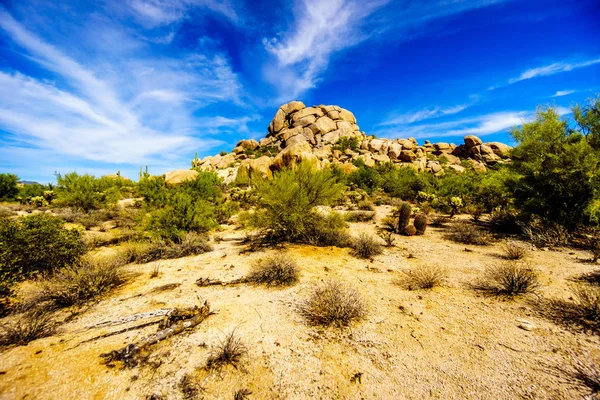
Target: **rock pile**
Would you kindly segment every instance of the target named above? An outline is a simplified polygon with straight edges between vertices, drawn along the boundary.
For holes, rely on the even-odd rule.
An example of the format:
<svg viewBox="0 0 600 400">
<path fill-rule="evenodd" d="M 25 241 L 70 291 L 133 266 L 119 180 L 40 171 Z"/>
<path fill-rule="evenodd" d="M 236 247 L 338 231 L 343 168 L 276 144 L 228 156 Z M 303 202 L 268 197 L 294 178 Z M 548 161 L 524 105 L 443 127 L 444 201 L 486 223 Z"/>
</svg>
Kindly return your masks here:
<svg viewBox="0 0 600 400">
<path fill-rule="evenodd" d="M 273 172 L 285 167 L 293 166 L 300 162 L 311 162 L 319 169 L 331 164 L 338 164 L 343 170 L 350 172 L 356 168 L 352 162 L 360 159 L 367 167 L 388 162 L 442 175 L 446 166 L 460 172 L 468 168 L 484 172 L 488 165 L 510 161 L 508 157 L 511 147 L 499 142 L 483 143 L 478 137 L 470 135 L 464 137 L 464 144 L 457 145 L 443 142 L 433 144 L 426 140 L 422 146 L 414 138 L 402 139 L 378 139 L 361 132 L 354 115 L 349 111 L 340 107 L 323 105 L 307 107 L 301 102 L 293 101 L 280 107 L 269 125 L 267 136 L 259 141 L 253 140 L 243 140 L 238 143 L 231 153 L 192 160 L 192 167 L 207 171 L 214 171 L 227 182 L 234 180 L 238 172 L 261 175 L 269 179 Z M 353 146 L 339 146 L 341 138 L 348 138 L 345 143 L 353 143 Z"/>
</svg>

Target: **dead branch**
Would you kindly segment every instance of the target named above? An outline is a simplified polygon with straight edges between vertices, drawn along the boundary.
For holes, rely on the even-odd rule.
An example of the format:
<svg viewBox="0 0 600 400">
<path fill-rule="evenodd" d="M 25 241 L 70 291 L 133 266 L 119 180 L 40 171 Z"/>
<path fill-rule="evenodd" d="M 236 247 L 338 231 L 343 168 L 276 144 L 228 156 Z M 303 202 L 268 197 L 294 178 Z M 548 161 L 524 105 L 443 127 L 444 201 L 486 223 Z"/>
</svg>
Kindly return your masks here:
<svg viewBox="0 0 600 400">
<path fill-rule="evenodd" d="M 220 285 L 221 286 L 228 286 L 240 284 L 248 282 L 247 278 L 242 278 L 236 279 L 229 281 L 223 281 L 216 279 L 206 278 L 201 278 L 197 279 L 195 283 L 197 284 L 196 285 L 201 287 L 212 286 Z"/>
</svg>

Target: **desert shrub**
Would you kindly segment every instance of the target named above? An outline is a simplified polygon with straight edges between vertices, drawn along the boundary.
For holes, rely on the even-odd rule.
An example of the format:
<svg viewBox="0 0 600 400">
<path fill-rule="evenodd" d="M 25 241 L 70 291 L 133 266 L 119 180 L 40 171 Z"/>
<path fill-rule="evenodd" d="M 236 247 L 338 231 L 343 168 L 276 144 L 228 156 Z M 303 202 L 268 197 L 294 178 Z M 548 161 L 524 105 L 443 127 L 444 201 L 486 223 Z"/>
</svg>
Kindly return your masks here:
<svg viewBox="0 0 600 400">
<path fill-rule="evenodd" d="M 332 150 L 339 150 L 343 152 L 348 149 L 352 150 L 353 151 L 357 151 L 359 147 L 359 142 L 358 137 L 349 137 L 345 136 L 340 138 L 336 145 L 332 146 Z"/>
<path fill-rule="evenodd" d="M 582 317 L 590 321 L 600 323 L 600 287 L 591 285 L 578 285 L 573 287 L 572 292 L 573 290 L 574 297 L 577 303 Z"/>
<path fill-rule="evenodd" d="M 367 311 L 366 306 L 362 298 L 358 292 L 352 288 L 335 281 L 329 281 L 314 287 L 309 297 L 298 304 L 298 312 L 306 319 L 309 324 L 316 325 L 332 325 L 342 326 L 347 325 L 354 320 L 359 320 L 365 317 Z"/>
<path fill-rule="evenodd" d="M 373 220 L 374 216 L 375 216 L 375 212 L 371 211 L 350 211 L 345 214 L 345 216 L 347 221 L 350 222 L 365 222 Z"/>
<path fill-rule="evenodd" d="M 0 201 L 5 201 L 14 200 L 19 193 L 19 189 L 17 185 L 19 179 L 16 175 L 12 174 L 4 173 L 0 173 Z"/>
<path fill-rule="evenodd" d="M 310 224 L 298 241 L 316 246 L 327 246 L 346 247 L 350 245 L 351 239 L 350 235 L 345 230 L 347 225 L 342 215 L 336 212 L 331 212 L 327 214 L 309 213 L 307 221 Z"/>
<path fill-rule="evenodd" d="M 419 173 L 412 168 L 408 167 L 396 167 L 384 171 L 382 178 L 382 186 L 385 192 L 389 194 L 390 196 L 408 201 L 415 201 L 419 192 L 429 192 L 432 188 L 433 183 L 435 178 L 430 174 Z"/>
<path fill-rule="evenodd" d="M 375 191 L 382 186 L 383 180 L 379 172 L 375 168 L 367 166 L 363 164 L 356 170 L 351 173 L 348 177 L 348 183 L 353 185 L 367 192 L 367 193 L 371 193 Z"/>
<path fill-rule="evenodd" d="M 423 265 L 414 268 L 404 273 L 405 277 L 399 282 L 409 290 L 426 289 L 431 289 L 435 287 L 440 286 L 444 283 L 447 278 L 447 271 L 442 267 L 435 265 Z"/>
<path fill-rule="evenodd" d="M 25 345 L 34 340 L 52 335 L 55 330 L 55 326 L 52 322 L 49 314 L 35 310 L 35 311 L 22 314 L 15 318 L 3 321 L 0 327 L 0 346 L 21 345 Z"/>
<path fill-rule="evenodd" d="M 503 233 L 519 234 L 522 233 L 521 225 L 520 224 L 521 220 L 520 216 L 517 211 L 509 209 L 496 209 L 491 212 L 489 222 L 490 227 L 494 232 Z"/>
<path fill-rule="evenodd" d="M 237 213 L 240 209 L 240 204 L 236 202 L 232 201 L 225 201 L 215 207 L 215 218 L 216 222 L 220 224 L 224 224 L 228 222 L 231 217 Z"/>
<path fill-rule="evenodd" d="M 533 218 L 525 223 L 521 223 L 522 232 L 537 248 L 548 247 L 556 247 L 568 245 L 571 236 L 568 230 L 563 226 L 553 222 L 544 221 L 538 218 Z"/>
<path fill-rule="evenodd" d="M 402 202 L 398 210 L 398 217 L 397 232 L 403 232 L 405 228 L 409 225 L 410 219 L 412 212 L 412 208 L 410 204 L 406 202 Z"/>
<path fill-rule="evenodd" d="M 126 278 L 121 268 L 124 264 L 124 260 L 118 256 L 114 258 L 94 260 L 90 259 L 82 259 L 76 264 L 57 270 L 54 274 L 41 278 L 37 283 L 37 290 L 34 298 L 37 305 L 46 303 L 50 307 L 66 307 L 74 305 L 79 305 L 96 298 L 107 291 L 125 282 Z"/>
<path fill-rule="evenodd" d="M 432 218 L 430 225 L 429 223 L 429 225 L 433 227 L 445 227 L 448 222 L 450 221 L 449 217 L 448 217 L 444 215 L 437 215 Z"/>
<path fill-rule="evenodd" d="M 383 229 L 378 232 L 378 236 L 384 240 L 385 242 L 385 246 L 388 247 L 392 247 L 395 240 L 393 231 Z"/>
<path fill-rule="evenodd" d="M 469 223 L 464 221 L 462 222 L 458 222 L 453 224 L 447 236 L 451 240 L 460 243 L 466 244 L 481 245 L 485 245 L 489 244 L 490 240 L 490 236 L 485 232 Z"/>
<path fill-rule="evenodd" d="M 363 201 L 359 201 L 358 205 L 358 209 L 362 211 L 375 211 L 375 207 L 373 203 L 369 201 L 365 200 L 361 200 Z"/>
<path fill-rule="evenodd" d="M 0 207 L 0 218 L 7 218 L 15 216 L 19 215 L 18 214 L 18 213 L 12 209 L 7 207 Z"/>
<path fill-rule="evenodd" d="M 416 234 L 418 235 L 422 235 L 425 233 L 428 223 L 428 219 L 426 214 L 420 213 L 415 217 L 414 222 L 414 226 L 416 229 Z"/>
<path fill-rule="evenodd" d="M 213 250 L 212 246 L 204 235 L 192 233 L 185 233 L 178 242 L 167 242 L 163 240 L 154 240 L 149 243 L 130 243 L 123 248 L 120 255 L 126 262 L 145 263 L 165 259 L 172 259 L 179 258 L 206 253 Z"/>
<path fill-rule="evenodd" d="M 503 246 L 503 255 L 505 259 L 510 260 L 520 260 L 524 258 L 529 254 L 529 250 L 526 246 L 521 243 L 514 241 L 506 241 Z"/>
<path fill-rule="evenodd" d="M 514 262 L 505 262 L 497 266 L 489 267 L 486 271 L 483 281 L 480 288 L 493 293 L 510 297 L 525 294 L 533 293 L 539 288 L 540 284 L 537 271 L 528 265 L 519 263 Z"/>
<path fill-rule="evenodd" d="M 403 233 L 407 236 L 413 236 L 417 234 L 417 231 L 414 225 L 408 225 L 404 228 Z"/>
<path fill-rule="evenodd" d="M 283 254 L 278 254 L 274 256 L 259 260 L 253 267 L 251 272 L 247 277 L 248 281 L 259 284 L 265 284 L 273 286 L 285 286 L 295 284 L 298 280 L 299 271 L 295 262 L 287 256 Z"/>
<path fill-rule="evenodd" d="M 362 231 L 359 236 L 352 241 L 351 246 L 353 250 L 354 255 L 360 258 L 371 258 L 382 253 L 382 247 L 378 240 L 374 237 Z"/>
<path fill-rule="evenodd" d="M 235 329 L 227 335 L 212 351 L 206 362 L 206 369 L 217 369 L 229 364 L 236 367 L 243 355 L 247 353 L 247 349 L 240 337 L 236 333 Z"/>
<path fill-rule="evenodd" d="M 593 396 L 600 393 L 600 360 L 596 360 L 590 356 L 589 352 L 583 350 L 581 354 L 578 354 L 571 350 L 569 353 L 571 364 L 571 369 L 567 370 L 561 369 L 562 372 L 566 372 L 571 381 L 573 381 L 588 388 Z M 592 400 L 594 397 L 590 397 Z"/>
<path fill-rule="evenodd" d="M 580 228 L 578 233 L 582 240 L 583 247 L 590 252 L 592 257 L 590 261 L 595 262 L 600 259 L 600 228 L 592 227 L 594 228 Z"/>
<path fill-rule="evenodd" d="M 337 183 L 330 170 L 315 171 L 310 164 L 302 163 L 295 169 L 289 169 L 276 173 L 272 181 L 261 180 L 257 179 L 254 182 L 262 210 L 262 218 L 255 219 L 259 228 L 263 229 L 268 239 L 277 242 L 287 241 L 291 242 L 306 241 L 307 236 L 313 236 L 314 225 L 323 223 L 324 217 L 312 210 L 316 206 L 329 204 L 343 195 L 343 186 Z"/>
<path fill-rule="evenodd" d="M 47 272 L 73 264 L 85 253 L 85 247 L 79 231 L 64 228 L 62 219 L 45 214 L 36 214 L 30 216 L 22 217 L 16 220 L 0 219 L 0 273 L 0 283 L 1 295 L 9 295 L 11 284 L 39 272 Z"/>
<path fill-rule="evenodd" d="M 79 175 L 75 172 L 64 175 L 57 175 L 56 199 L 55 204 L 60 206 L 71 207 L 85 211 L 99 209 L 108 205 L 113 204 L 122 196 L 121 191 L 127 184 L 124 178 L 113 179 L 105 177 L 97 178 L 89 174 Z"/>
</svg>

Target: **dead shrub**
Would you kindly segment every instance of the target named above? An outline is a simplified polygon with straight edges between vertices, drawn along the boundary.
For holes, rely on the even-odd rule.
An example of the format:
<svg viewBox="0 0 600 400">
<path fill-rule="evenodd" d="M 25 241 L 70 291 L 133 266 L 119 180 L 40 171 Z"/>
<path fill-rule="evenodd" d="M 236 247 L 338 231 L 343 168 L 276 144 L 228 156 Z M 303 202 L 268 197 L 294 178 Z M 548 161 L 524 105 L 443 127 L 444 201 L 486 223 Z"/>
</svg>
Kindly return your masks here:
<svg viewBox="0 0 600 400">
<path fill-rule="evenodd" d="M 447 270 L 437 265 L 421 265 L 423 266 L 418 266 L 408 271 L 404 272 L 405 276 L 400 282 L 402 286 L 403 286 L 409 290 L 430 289 L 443 285 L 447 278 Z"/>
<path fill-rule="evenodd" d="M 527 223 L 520 223 L 523 234 L 538 248 L 551 247 L 549 248 L 564 246 L 568 245 L 571 236 L 568 230 L 564 226 L 550 222 L 545 222 L 538 218 L 533 218 Z"/>
<path fill-rule="evenodd" d="M 386 230 L 380 230 L 377 235 L 385 241 L 385 246 L 388 247 L 393 247 L 395 239 L 394 234 L 393 232 Z"/>
<path fill-rule="evenodd" d="M 493 266 L 488 268 L 484 276 L 484 280 L 479 284 L 478 288 L 494 294 L 512 297 L 536 292 L 540 285 L 537 271 L 527 264 L 518 263 L 513 261 L 507 261 L 497 266 Z"/>
<path fill-rule="evenodd" d="M 315 287 L 312 291 L 311 295 L 305 300 L 299 303 L 297 309 L 300 314 L 306 319 L 309 324 L 326 326 L 330 325 L 343 326 L 347 325 L 354 320 L 359 320 L 365 317 L 367 311 L 364 301 L 358 292 L 352 288 L 335 281 L 329 281 Z"/>
<path fill-rule="evenodd" d="M 57 271 L 52 275 L 41 278 L 37 283 L 37 291 L 32 300 L 39 305 L 46 303 L 49 307 L 66 307 L 74 305 L 79 305 L 96 298 L 107 291 L 125 282 L 126 277 L 121 268 L 125 262 L 121 257 L 97 260 L 85 259 L 74 265 L 66 267 Z"/>
<path fill-rule="evenodd" d="M 198 381 L 197 377 L 191 374 L 185 374 L 178 383 L 178 387 L 183 396 L 184 399 L 189 400 L 195 399 L 199 397 L 200 392 L 205 391 Z"/>
<path fill-rule="evenodd" d="M 478 228 L 467 222 L 460 222 L 452 225 L 451 229 L 447 236 L 451 240 L 460 243 L 464 244 L 481 245 L 486 245 L 490 243 L 491 239 L 490 235 L 486 232 Z"/>
<path fill-rule="evenodd" d="M 160 264 L 156 263 L 158 264 L 155 264 L 151 273 L 150 272 L 150 277 L 151 279 L 156 278 L 160 276 Z"/>
<path fill-rule="evenodd" d="M 374 237 L 366 233 L 362 232 L 359 236 L 352 241 L 351 246 L 353 254 L 357 257 L 362 258 L 371 258 L 382 253 L 382 246 L 378 240 Z"/>
<path fill-rule="evenodd" d="M 260 260 L 254 265 L 252 270 L 247 277 L 247 281 L 259 284 L 264 284 L 274 286 L 285 286 L 292 285 L 298 281 L 299 271 L 295 262 L 285 254 L 278 254 L 261 260 Z"/>
<path fill-rule="evenodd" d="M 237 336 L 235 328 L 213 349 L 206 363 L 206 369 L 218 369 L 228 364 L 236 368 L 242 356 L 248 352 L 240 337 Z"/>
<path fill-rule="evenodd" d="M 37 310 L 35 311 L 22 314 L 14 319 L 7 321 L 5 320 L 0 327 L 0 346 L 20 345 L 24 345 L 36 339 L 49 336 L 53 334 L 55 330 L 55 324 L 52 322 L 49 314 Z"/>
<path fill-rule="evenodd" d="M 529 249 L 524 245 L 518 242 L 514 241 L 506 241 L 503 246 L 503 255 L 505 259 L 510 260 L 520 260 L 525 258 L 529 253 Z"/>
</svg>

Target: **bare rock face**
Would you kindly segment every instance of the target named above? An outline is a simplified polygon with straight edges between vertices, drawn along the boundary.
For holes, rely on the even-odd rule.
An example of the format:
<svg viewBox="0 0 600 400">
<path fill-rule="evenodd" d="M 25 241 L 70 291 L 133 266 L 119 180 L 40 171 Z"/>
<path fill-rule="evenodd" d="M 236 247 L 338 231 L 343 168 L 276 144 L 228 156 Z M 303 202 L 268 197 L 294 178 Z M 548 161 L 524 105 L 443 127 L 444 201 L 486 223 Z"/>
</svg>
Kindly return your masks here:
<svg viewBox="0 0 600 400">
<path fill-rule="evenodd" d="M 165 182 L 170 185 L 177 185 L 189 180 L 193 180 L 197 177 L 199 173 L 194 170 L 175 170 L 164 174 Z"/>
<path fill-rule="evenodd" d="M 383 163 L 392 163 L 441 176 L 450 170 L 460 172 L 472 169 L 478 172 L 486 172 L 487 166 L 499 163 L 509 162 L 510 146 L 497 142 L 484 143 L 478 136 L 470 135 L 464 137 L 464 144 L 457 145 L 444 142 L 432 143 L 427 140 L 420 146 L 415 138 L 401 139 L 381 139 L 368 136 L 360 130 L 355 116 L 352 112 L 335 105 L 317 105 L 309 107 L 299 101 L 292 101 L 279 107 L 269 125 L 266 137 L 257 141 L 252 139 L 239 141 L 231 153 L 192 160 L 192 167 L 204 171 L 215 171 L 227 181 L 233 180 L 238 172 L 250 175 L 257 174 L 268 179 L 272 178 L 273 172 L 283 168 L 294 167 L 300 163 L 310 163 L 316 168 L 324 168 L 331 164 L 338 165 L 344 171 L 352 171 L 356 169 L 352 162 L 360 160 L 370 167 Z M 352 139 L 345 142 L 344 148 L 340 144 L 341 139 Z M 175 174 L 171 181 L 183 179 Z"/>
</svg>

